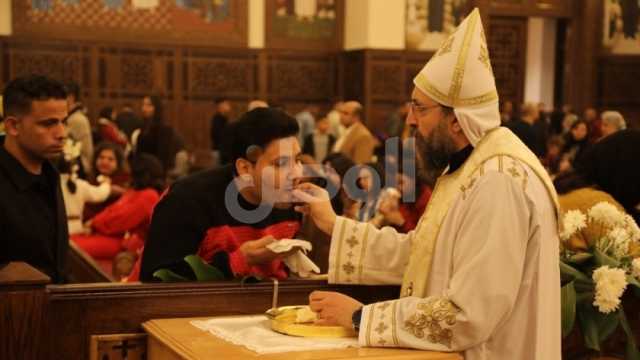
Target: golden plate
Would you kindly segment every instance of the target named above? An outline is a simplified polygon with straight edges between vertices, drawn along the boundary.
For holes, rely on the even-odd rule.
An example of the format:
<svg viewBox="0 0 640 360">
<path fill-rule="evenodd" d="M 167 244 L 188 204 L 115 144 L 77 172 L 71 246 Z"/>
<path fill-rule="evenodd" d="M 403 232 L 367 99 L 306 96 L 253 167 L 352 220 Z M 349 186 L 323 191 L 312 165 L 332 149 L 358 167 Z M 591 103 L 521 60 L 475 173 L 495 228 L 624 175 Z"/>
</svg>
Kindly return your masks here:
<svg viewBox="0 0 640 360">
<path fill-rule="evenodd" d="M 295 323 L 297 310 L 304 306 L 285 306 L 268 310 L 266 313 L 271 320 L 271 328 L 275 331 L 287 335 L 303 337 L 323 337 L 328 338 L 351 337 L 356 337 L 356 332 L 352 329 L 339 326 L 326 326 L 314 325 L 311 323 Z"/>
</svg>

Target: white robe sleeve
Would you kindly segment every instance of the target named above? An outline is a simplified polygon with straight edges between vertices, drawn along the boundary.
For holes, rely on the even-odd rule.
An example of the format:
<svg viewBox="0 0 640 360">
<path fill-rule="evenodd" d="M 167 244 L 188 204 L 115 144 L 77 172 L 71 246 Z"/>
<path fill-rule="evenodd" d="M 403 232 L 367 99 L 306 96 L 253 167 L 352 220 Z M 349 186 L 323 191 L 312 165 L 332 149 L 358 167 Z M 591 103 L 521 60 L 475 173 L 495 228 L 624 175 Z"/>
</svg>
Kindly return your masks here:
<svg viewBox="0 0 640 360">
<path fill-rule="evenodd" d="M 516 301 L 524 269 L 531 224 L 532 204 L 526 196 L 521 182 L 515 180 L 506 174 L 490 171 L 478 180 L 477 185 L 465 199 L 457 199 L 443 225 L 443 232 L 437 241 L 455 241 L 450 261 L 452 269 L 448 287 L 441 293 L 426 298 L 410 297 L 367 305 L 363 309 L 360 326 L 359 343 L 364 346 L 404 347 L 440 351 L 462 351 L 487 341 L 508 317 Z"/>
<path fill-rule="evenodd" d="M 342 217 L 337 217 L 333 231 L 330 248 L 328 278 L 329 282 L 338 284 L 395 285 L 401 284 L 405 268 L 408 263 L 413 232 L 402 234 L 390 227 L 379 229 L 371 224 L 359 222 Z"/>
<path fill-rule="evenodd" d="M 82 195 L 85 201 L 91 203 L 100 203 L 104 201 L 109 197 L 111 190 L 111 186 L 109 182 L 104 182 L 99 185 L 95 186 L 81 179 L 77 180 L 78 187 L 82 189 Z"/>
</svg>

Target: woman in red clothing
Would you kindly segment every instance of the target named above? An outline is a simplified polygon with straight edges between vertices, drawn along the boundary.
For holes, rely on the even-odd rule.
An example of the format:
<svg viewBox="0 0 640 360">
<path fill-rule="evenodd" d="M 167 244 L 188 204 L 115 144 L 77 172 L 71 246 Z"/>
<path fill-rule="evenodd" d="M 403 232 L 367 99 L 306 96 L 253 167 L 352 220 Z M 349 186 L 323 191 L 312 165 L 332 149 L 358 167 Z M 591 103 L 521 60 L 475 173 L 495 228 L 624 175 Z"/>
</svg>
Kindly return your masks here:
<svg viewBox="0 0 640 360">
<path fill-rule="evenodd" d="M 108 106 L 101 109 L 99 114 L 98 125 L 98 130 L 99 136 L 102 142 L 110 142 L 116 144 L 120 146 L 124 149 L 128 146 L 128 139 L 126 135 L 118 128 L 117 124 L 113 121 L 116 116 L 116 110 L 112 107 Z"/>
<path fill-rule="evenodd" d="M 124 250 L 136 253 L 143 245 L 147 235 L 153 209 L 160 197 L 160 193 L 164 190 L 164 180 L 162 167 L 158 159 L 148 154 L 141 154 L 132 159 L 132 188 L 124 193 L 119 199 L 94 217 L 91 223 L 92 234 L 71 236 L 77 245 L 102 264 L 106 262 L 109 267 L 112 259 L 120 252 Z"/>
<path fill-rule="evenodd" d="M 404 220 L 403 224 L 398 226 L 398 230 L 402 232 L 407 233 L 415 228 L 420 218 L 424 212 L 431 196 L 432 188 L 424 183 L 420 181 L 419 177 L 413 177 L 403 173 L 398 175 L 398 186 L 404 198 L 407 198 L 407 194 L 413 193 L 415 200 L 410 202 L 401 202 L 398 209 Z"/>
</svg>

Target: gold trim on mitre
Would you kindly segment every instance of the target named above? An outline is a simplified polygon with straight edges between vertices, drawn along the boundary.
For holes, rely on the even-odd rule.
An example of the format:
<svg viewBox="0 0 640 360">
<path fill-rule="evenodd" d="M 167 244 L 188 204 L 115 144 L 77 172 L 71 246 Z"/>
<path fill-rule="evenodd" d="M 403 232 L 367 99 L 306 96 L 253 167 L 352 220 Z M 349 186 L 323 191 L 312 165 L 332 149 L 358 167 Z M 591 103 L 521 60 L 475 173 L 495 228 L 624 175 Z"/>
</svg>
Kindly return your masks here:
<svg viewBox="0 0 640 360">
<path fill-rule="evenodd" d="M 457 29 L 441 46 L 441 47 L 420 72 L 414 77 L 414 83 L 417 87 L 425 92 L 440 104 L 451 107 L 461 107 L 482 105 L 496 102 L 498 99 L 498 94 L 494 85 L 493 89 L 479 95 L 467 98 L 460 98 L 470 49 L 478 26 L 480 27 L 480 32 L 479 37 L 481 52 L 483 48 L 487 49 L 486 39 L 482 27 L 479 10 L 475 8 L 463 22 L 458 29 L 466 22 L 468 22 L 461 42 L 459 51 L 456 58 L 449 89 L 447 93 L 439 89 L 432 81 L 428 79 L 425 70 L 432 60 L 445 54 L 452 52 L 451 48 L 458 33 Z M 485 50 L 487 59 L 481 59 L 482 55 L 476 60 L 481 63 L 486 67 L 493 78 L 493 73 L 488 55 L 488 51 Z"/>
</svg>

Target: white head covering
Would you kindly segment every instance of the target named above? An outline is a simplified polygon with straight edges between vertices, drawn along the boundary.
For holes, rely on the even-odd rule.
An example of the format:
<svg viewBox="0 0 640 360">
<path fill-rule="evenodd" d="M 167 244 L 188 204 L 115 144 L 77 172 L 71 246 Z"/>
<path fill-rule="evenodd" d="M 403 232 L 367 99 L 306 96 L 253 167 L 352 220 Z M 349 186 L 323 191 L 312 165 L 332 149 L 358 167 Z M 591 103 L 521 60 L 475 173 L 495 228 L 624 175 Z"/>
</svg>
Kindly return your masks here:
<svg viewBox="0 0 640 360">
<path fill-rule="evenodd" d="M 415 86 L 438 103 L 454 108 L 454 112 L 466 137 L 474 147 L 488 131 L 500 126 L 500 116 L 498 104 L 498 96 L 479 11 L 476 7 L 453 33 L 441 46 L 414 79 Z"/>
</svg>

